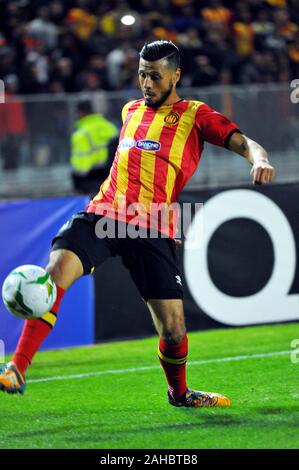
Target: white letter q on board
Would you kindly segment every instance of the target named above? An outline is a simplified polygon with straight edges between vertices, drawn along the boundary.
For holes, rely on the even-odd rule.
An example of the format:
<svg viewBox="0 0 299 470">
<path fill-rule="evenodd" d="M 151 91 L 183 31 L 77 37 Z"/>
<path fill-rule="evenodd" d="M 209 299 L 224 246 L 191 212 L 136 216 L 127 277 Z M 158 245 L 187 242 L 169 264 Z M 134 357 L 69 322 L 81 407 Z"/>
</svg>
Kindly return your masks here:
<svg viewBox="0 0 299 470">
<path fill-rule="evenodd" d="M 296 267 L 296 247 L 292 229 L 286 217 L 279 207 L 270 199 L 260 193 L 250 190 L 237 189 L 222 192 L 208 200 L 199 212 L 204 211 L 204 216 L 196 214 L 186 236 L 184 255 L 184 267 L 186 282 L 194 300 L 201 309 L 212 318 L 224 324 L 231 325 L 246 325 L 273 322 L 289 321 L 299 319 L 299 294 L 288 294 L 293 281 Z M 246 218 L 254 220 L 266 230 L 272 241 L 274 252 L 274 264 L 272 274 L 268 282 L 258 293 L 245 297 L 235 297 L 227 295 L 218 289 L 211 279 L 208 267 L 208 244 L 213 234 L 220 225 L 234 218 Z M 202 219 L 204 219 L 203 241 L 196 247 L 188 247 L 188 238 L 192 239 L 201 229 Z"/>
</svg>

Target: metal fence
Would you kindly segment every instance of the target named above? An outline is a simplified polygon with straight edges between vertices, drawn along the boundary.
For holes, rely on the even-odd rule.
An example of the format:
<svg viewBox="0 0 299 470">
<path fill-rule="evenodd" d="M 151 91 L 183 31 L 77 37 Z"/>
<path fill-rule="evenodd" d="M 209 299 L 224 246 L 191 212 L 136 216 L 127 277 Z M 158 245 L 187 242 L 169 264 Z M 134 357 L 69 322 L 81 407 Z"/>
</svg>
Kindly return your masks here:
<svg viewBox="0 0 299 470">
<path fill-rule="evenodd" d="M 0 104 L 0 197 L 34 196 L 67 194 L 72 192 L 69 161 L 70 153 L 70 137 L 74 126 L 76 102 L 82 98 L 82 94 L 73 94 L 21 96 L 7 99 L 5 104 Z M 202 89 L 179 89 L 179 96 L 204 101 L 236 122 L 244 133 L 264 146 L 269 152 L 270 157 L 277 168 L 276 182 L 299 181 L 299 104 L 292 103 L 290 97 L 292 89 L 286 84 L 259 85 L 224 87 L 213 87 Z M 200 165 L 188 185 L 189 188 L 212 187 L 243 184 L 250 181 L 249 173 L 250 169 L 246 161 L 224 149 L 206 144 Z M 95 111 L 103 114 L 121 127 L 121 108 L 127 101 L 140 97 L 139 89 L 121 92 L 97 92 L 84 96 L 92 99 Z"/>
</svg>

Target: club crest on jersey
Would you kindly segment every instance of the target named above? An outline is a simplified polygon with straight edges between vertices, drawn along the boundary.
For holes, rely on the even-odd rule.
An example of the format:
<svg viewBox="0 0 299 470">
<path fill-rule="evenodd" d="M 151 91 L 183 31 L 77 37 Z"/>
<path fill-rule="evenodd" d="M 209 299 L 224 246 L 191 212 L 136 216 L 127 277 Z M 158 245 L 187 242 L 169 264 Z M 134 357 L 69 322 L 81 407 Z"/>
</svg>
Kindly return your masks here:
<svg viewBox="0 0 299 470">
<path fill-rule="evenodd" d="M 164 121 L 167 125 L 172 126 L 176 125 L 178 122 L 180 118 L 180 115 L 176 112 L 172 111 L 166 115 L 164 119 Z"/>
<path fill-rule="evenodd" d="M 136 144 L 136 148 L 143 150 L 152 151 L 159 151 L 161 147 L 161 146 L 160 142 L 155 141 L 151 140 L 146 140 L 146 139 L 144 140 L 138 140 Z"/>
</svg>

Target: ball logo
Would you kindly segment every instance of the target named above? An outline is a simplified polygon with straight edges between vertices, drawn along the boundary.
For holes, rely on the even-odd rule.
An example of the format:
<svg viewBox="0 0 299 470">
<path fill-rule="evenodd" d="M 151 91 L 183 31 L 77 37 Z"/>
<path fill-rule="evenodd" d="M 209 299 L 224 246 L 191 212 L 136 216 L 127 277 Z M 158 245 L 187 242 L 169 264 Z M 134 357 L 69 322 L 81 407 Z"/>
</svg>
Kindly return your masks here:
<svg viewBox="0 0 299 470">
<path fill-rule="evenodd" d="M 165 116 L 164 121 L 167 125 L 173 126 L 177 124 L 180 118 L 180 116 L 177 112 L 171 111 L 170 113 Z"/>
<path fill-rule="evenodd" d="M 161 147 L 161 145 L 159 142 L 151 140 L 138 140 L 136 144 L 136 148 L 143 150 L 152 151 L 159 151 Z"/>
</svg>

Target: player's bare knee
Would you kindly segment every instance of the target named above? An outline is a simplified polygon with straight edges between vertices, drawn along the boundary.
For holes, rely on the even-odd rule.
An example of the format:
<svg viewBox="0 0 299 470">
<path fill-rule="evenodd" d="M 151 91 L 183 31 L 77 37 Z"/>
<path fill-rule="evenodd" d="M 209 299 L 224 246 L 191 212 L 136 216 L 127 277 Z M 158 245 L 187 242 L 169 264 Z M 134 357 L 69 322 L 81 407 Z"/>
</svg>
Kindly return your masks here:
<svg viewBox="0 0 299 470">
<path fill-rule="evenodd" d="M 65 289 L 66 289 L 78 278 L 83 275 L 83 268 L 81 262 L 77 256 L 73 253 L 68 250 L 60 249 L 51 252 L 48 264 L 46 267 L 47 272 L 51 275 L 52 279 L 59 285 Z"/>
<path fill-rule="evenodd" d="M 50 260 L 48 264 L 45 269 L 51 276 L 54 282 L 60 285 L 62 284 L 61 280 L 63 277 L 63 266 L 61 262 L 62 261 L 56 260 L 57 261 Z"/>
<path fill-rule="evenodd" d="M 184 338 L 186 334 L 186 329 L 177 327 L 170 330 L 166 329 L 163 330 L 162 337 L 164 341 L 168 344 L 179 344 Z"/>
<path fill-rule="evenodd" d="M 62 275 L 61 265 L 58 263 L 53 263 L 55 264 L 49 263 L 45 268 L 47 272 L 51 275 L 52 279 L 56 282 L 58 282 L 58 278 Z"/>
<path fill-rule="evenodd" d="M 50 253 L 49 261 L 46 267 L 46 271 L 50 273 L 52 277 L 61 273 L 62 267 L 64 263 L 63 259 L 64 259 L 63 255 L 62 250 L 55 250 Z"/>
</svg>

